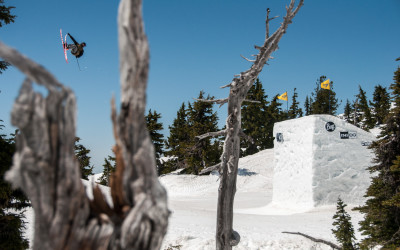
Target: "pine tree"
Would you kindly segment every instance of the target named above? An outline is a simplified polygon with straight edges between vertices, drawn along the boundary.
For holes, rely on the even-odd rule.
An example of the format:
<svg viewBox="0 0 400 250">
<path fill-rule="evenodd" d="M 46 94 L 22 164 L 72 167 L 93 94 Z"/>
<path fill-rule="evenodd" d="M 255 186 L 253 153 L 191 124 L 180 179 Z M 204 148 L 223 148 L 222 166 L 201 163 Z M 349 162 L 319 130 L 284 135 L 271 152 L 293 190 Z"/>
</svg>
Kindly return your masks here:
<svg viewBox="0 0 400 250">
<path fill-rule="evenodd" d="M 110 177 L 114 172 L 116 168 L 116 158 L 111 156 L 108 156 L 108 157 L 104 159 L 103 169 L 103 173 L 99 180 L 101 185 L 109 186 L 110 184 Z"/>
<path fill-rule="evenodd" d="M 387 115 L 389 113 L 390 105 L 390 97 L 385 87 L 380 86 L 382 85 L 376 85 L 375 88 L 373 95 L 373 100 L 374 101 L 370 102 L 370 106 L 373 107 L 373 116 L 375 120 L 377 125 L 383 124 L 384 123 L 384 119 Z"/>
<path fill-rule="evenodd" d="M 296 91 L 296 88 L 294 88 L 292 99 L 292 103 L 289 109 L 288 114 L 288 118 L 291 119 L 292 119 L 304 116 L 303 115 L 303 112 L 301 108 L 299 108 L 299 102 L 297 100 L 298 95 Z"/>
<path fill-rule="evenodd" d="M 11 10 L 16 7 L 9 6 L 11 7 L 6 7 L 4 4 L 4 0 L 0 0 L 0 27 L 2 27 L 4 23 L 6 25 L 14 22 L 16 16 L 15 15 L 11 15 Z M 10 64 L 9 63 L 4 61 L 0 61 L 0 74 L 10 66 Z"/>
<path fill-rule="evenodd" d="M 337 209 L 335 214 L 333 217 L 334 221 L 332 225 L 336 228 L 332 229 L 332 231 L 335 236 L 335 237 L 339 243 L 340 243 L 343 250 L 353 250 L 355 249 L 355 245 L 354 241 L 356 240 L 354 233 L 354 229 L 352 224 L 350 215 L 345 211 L 345 207 L 347 206 L 339 197 L 337 203 Z"/>
<path fill-rule="evenodd" d="M 4 178 L 5 173 L 11 168 L 13 155 L 15 151 L 15 144 L 14 135 L 10 139 L 1 133 L 0 138 L 0 249 L 29 249 L 29 242 L 23 235 L 23 229 L 25 229 L 25 222 L 23 221 L 24 215 L 24 208 L 31 206 L 28 200 L 21 190 L 13 190 L 10 184 L 5 181 Z M 12 212 L 8 209 L 14 209 L 18 212 Z M 0 129 L 5 126 L 0 125 Z"/>
<path fill-rule="evenodd" d="M 357 95 L 356 96 L 359 101 L 358 106 L 359 109 L 362 113 L 361 120 L 362 118 L 361 128 L 368 130 L 374 127 L 375 123 L 373 119 L 372 118 L 371 111 L 369 107 L 366 95 L 366 93 L 359 85 L 359 94 Z"/>
<path fill-rule="evenodd" d="M 304 105 L 305 111 L 305 116 L 307 116 L 311 114 L 312 114 L 312 110 L 311 103 L 313 102 L 311 97 L 310 99 L 307 95 L 305 101 Z"/>
<path fill-rule="evenodd" d="M 163 126 L 162 123 L 158 121 L 161 117 L 161 114 L 160 114 L 155 111 L 151 112 L 150 108 L 148 115 L 145 117 L 146 119 L 147 128 L 150 134 L 150 137 L 154 146 L 155 150 L 155 155 L 158 173 L 160 174 L 162 171 L 163 165 L 160 159 L 164 154 L 164 138 L 163 134 L 159 133 L 163 130 Z"/>
<path fill-rule="evenodd" d="M 313 102 L 311 102 L 311 106 L 312 112 L 311 114 L 328 114 L 335 115 L 337 109 L 339 105 L 339 102 L 337 98 L 336 99 L 336 94 L 333 90 L 333 81 L 330 81 L 330 89 L 322 89 L 320 84 L 326 80 L 326 76 L 322 76 L 317 80 L 316 85 L 316 87 L 314 91 L 314 93 L 312 93 L 313 98 Z"/>
<path fill-rule="evenodd" d="M 260 151 L 268 147 L 269 145 L 269 140 L 272 136 L 272 131 L 268 131 L 268 124 L 270 121 L 270 117 L 267 115 L 268 107 L 267 95 L 266 95 L 261 82 L 257 79 L 252 86 L 249 91 L 246 99 L 254 101 L 258 101 L 259 103 L 248 102 L 244 102 L 242 106 L 242 129 L 245 134 L 251 137 L 255 141 L 253 143 L 245 139 L 241 139 L 241 144 L 242 152 L 242 156 L 250 155 Z"/>
<path fill-rule="evenodd" d="M 350 101 L 347 98 L 346 103 L 344 109 L 344 118 L 347 122 L 352 123 L 352 112 L 353 112 Z"/>
<path fill-rule="evenodd" d="M 371 146 L 375 154 L 374 165 L 368 169 L 373 175 L 371 184 L 368 188 L 365 196 L 369 198 L 366 202 L 364 206 L 357 208 L 360 212 L 364 213 L 364 220 L 360 222 L 362 234 L 366 236 L 362 241 L 361 247 L 369 247 L 377 245 L 390 249 L 400 246 L 400 173 L 399 169 L 400 145 L 400 66 L 395 73 L 394 78 L 394 83 L 389 87 L 392 91 L 392 99 L 395 105 L 390 111 L 385 120 L 386 124 L 383 128 L 378 140 L 373 142 Z"/>
<path fill-rule="evenodd" d="M 88 180 L 88 176 L 93 175 L 92 171 L 94 166 L 90 164 L 90 159 L 91 157 L 87 155 L 90 153 L 90 150 L 85 147 L 81 144 L 79 144 L 80 138 L 76 136 L 75 141 L 74 150 L 77 161 L 78 160 L 81 172 L 81 178 L 87 180 Z"/>
<path fill-rule="evenodd" d="M 352 119 L 353 117 L 353 124 L 358 127 L 361 127 L 362 114 L 359 105 L 359 98 L 355 98 L 357 99 L 353 102 L 352 108 L 353 114 Z"/>
<path fill-rule="evenodd" d="M 177 112 L 177 116 L 174 120 L 172 125 L 168 127 L 170 133 L 165 143 L 167 149 L 165 155 L 173 158 L 166 162 L 164 168 L 159 174 L 165 174 L 181 168 L 187 168 L 187 163 L 185 159 L 186 149 L 189 144 L 190 140 L 189 129 L 189 125 L 187 116 L 187 112 L 184 102 L 181 106 Z"/>
<path fill-rule="evenodd" d="M 197 102 L 196 100 L 193 105 L 189 105 L 188 112 L 188 121 L 190 130 L 190 143 L 186 151 L 188 166 L 185 172 L 190 173 L 197 174 L 204 168 L 217 164 L 220 160 L 220 155 L 221 151 L 220 149 L 219 140 L 215 138 L 214 139 L 208 138 L 200 140 L 195 137 L 210 132 L 215 132 L 219 130 L 217 125 L 218 119 L 217 113 L 213 111 L 213 104 L 211 103 L 200 101 L 203 99 L 210 100 L 214 98 L 208 95 L 206 99 L 204 91 L 200 91 Z"/>
</svg>

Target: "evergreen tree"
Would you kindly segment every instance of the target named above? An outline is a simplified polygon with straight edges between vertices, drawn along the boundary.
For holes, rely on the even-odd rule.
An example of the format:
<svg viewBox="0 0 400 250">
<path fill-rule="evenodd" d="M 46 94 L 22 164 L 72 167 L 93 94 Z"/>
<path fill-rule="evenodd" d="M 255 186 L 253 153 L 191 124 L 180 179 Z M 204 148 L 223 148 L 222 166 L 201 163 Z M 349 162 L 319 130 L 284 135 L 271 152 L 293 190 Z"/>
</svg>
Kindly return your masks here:
<svg viewBox="0 0 400 250">
<path fill-rule="evenodd" d="M 103 169 L 103 173 L 101 177 L 100 176 L 100 180 L 99 184 L 107 186 L 111 185 L 110 184 L 110 177 L 114 172 L 116 168 L 116 158 L 111 156 L 108 156 L 108 157 L 104 159 Z"/>
<path fill-rule="evenodd" d="M 358 105 L 359 110 L 362 112 L 361 121 L 362 119 L 361 128 L 362 128 L 366 130 L 373 128 L 375 123 L 372 117 L 371 113 L 366 96 L 366 92 L 359 86 L 359 94 L 357 95 L 356 96 L 359 102 Z"/>
<path fill-rule="evenodd" d="M 149 131 L 151 140 L 152 140 L 155 150 L 155 155 L 158 173 L 159 174 L 164 171 L 161 169 L 163 168 L 161 160 L 160 160 L 164 153 L 163 146 L 164 148 L 164 138 L 163 134 L 159 133 L 163 130 L 163 126 L 162 123 L 158 121 L 161 117 L 161 114 L 160 114 L 155 111 L 151 112 L 151 110 L 149 110 L 149 114 L 145 117 L 148 131 Z"/>
<path fill-rule="evenodd" d="M 160 173 L 161 174 L 168 173 L 180 168 L 187 168 L 187 163 L 185 159 L 186 149 L 189 144 L 190 140 L 189 129 L 189 125 L 187 116 L 187 112 L 184 102 L 181 106 L 177 112 L 177 116 L 174 120 L 172 125 L 168 127 L 170 134 L 165 143 L 167 149 L 165 153 L 166 156 L 173 158 L 166 162 L 164 168 Z"/>
<path fill-rule="evenodd" d="M 400 246 L 400 170 L 399 166 L 400 152 L 400 66 L 395 73 L 394 78 L 394 83 L 389 87 L 392 91 L 392 99 L 395 105 L 390 111 L 385 120 L 386 124 L 383 128 L 378 140 L 373 142 L 371 146 L 375 154 L 374 165 L 368 169 L 373 175 L 371 184 L 368 188 L 365 196 L 369 198 L 366 202 L 364 206 L 357 208 L 360 212 L 364 213 L 364 220 L 360 222 L 362 234 L 366 236 L 362 241 L 361 247 L 369 247 L 377 245 L 381 245 L 385 248 L 390 249 Z"/>
<path fill-rule="evenodd" d="M 292 103 L 289 109 L 288 113 L 288 117 L 289 119 L 293 119 L 298 117 L 302 117 L 303 116 L 303 112 L 301 108 L 299 108 L 299 102 L 297 100 L 298 95 L 296 91 L 296 88 L 294 88 L 294 90 L 292 98 Z"/>
<path fill-rule="evenodd" d="M 307 116 L 311 114 L 312 114 L 312 109 L 311 105 L 312 101 L 312 98 L 309 98 L 307 95 L 305 101 L 304 105 L 305 111 L 305 116 Z"/>
<path fill-rule="evenodd" d="M 322 76 L 317 80 L 316 85 L 316 87 L 314 91 L 314 93 L 312 93 L 313 98 L 313 102 L 311 102 L 311 106 L 312 112 L 311 114 L 328 114 L 335 115 L 337 109 L 339 105 L 339 102 L 337 98 L 336 99 L 336 94 L 333 90 L 333 81 L 330 81 L 330 89 L 322 89 L 320 84 L 326 80 L 326 76 Z"/>
<path fill-rule="evenodd" d="M 11 185 L 4 180 L 4 174 L 12 167 L 12 158 L 15 151 L 15 143 L 14 136 L 10 139 L 6 138 L 6 136 L 0 133 L 0 249 L 29 249 L 29 241 L 23 237 L 23 230 L 25 227 L 25 222 L 23 221 L 24 215 L 24 208 L 30 206 L 30 204 L 26 197 L 20 189 L 14 190 L 12 189 Z M 8 209 L 14 209 L 19 213 L 12 212 Z M 0 129 L 5 126 L 0 125 Z"/>
<path fill-rule="evenodd" d="M 258 101 L 260 103 L 243 102 L 242 109 L 242 129 L 245 134 L 251 137 L 255 141 L 252 143 L 242 138 L 241 141 L 241 148 L 245 150 L 242 151 L 242 156 L 250 155 L 255 153 L 268 147 L 269 145 L 269 140 L 272 136 L 272 131 L 268 130 L 269 126 L 270 118 L 267 113 L 268 111 L 268 106 L 267 95 L 266 95 L 261 82 L 257 79 L 252 86 L 249 91 L 246 99 L 254 101 Z"/>
<path fill-rule="evenodd" d="M 373 107 L 374 112 L 374 118 L 377 124 L 379 125 L 384 123 L 384 119 L 387 115 L 389 113 L 390 105 L 390 97 L 385 87 L 380 86 L 382 85 L 376 85 L 375 88 L 373 95 L 373 102 L 370 102 L 370 106 Z"/>
<path fill-rule="evenodd" d="M 358 99 L 357 97 L 352 106 L 353 114 L 352 116 L 353 120 L 353 124 L 358 127 L 361 127 L 362 115 L 361 110 L 359 106 L 359 97 Z"/>
<path fill-rule="evenodd" d="M 333 226 L 336 228 L 332 229 L 332 231 L 335 236 L 335 237 L 339 243 L 340 243 L 343 250 L 353 250 L 355 249 L 355 245 L 354 241 L 355 241 L 354 229 L 352 224 L 350 215 L 345 211 L 345 207 L 347 206 L 339 197 L 337 203 L 337 209 L 335 214 L 333 217 L 334 223 L 333 221 Z"/>
<path fill-rule="evenodd" d="M 87 155 L 90 153 L 90 150 L 85 147 L 81 144 L 79 144 L 80 138 L 76 136 L 75 141 L 74 150 L 77 161 L 78 160 L 81 172 L 81 178 L 87 180 L 88 180 L 88 176 L 93 175 L 92 171 L 94 166 L 91 166 L 90 161 L 91 157 Z"/>
<path fill-rule="evenodd" d="M 186 170 L 187 173 L 191 173 L 198 174 L 203 168 L 217 164 L 220 160 L 221 149 L 220 148 L 219 140 L 214 138 L 215 139 L 208 138 L 200 140 L 195 137 L 210 132 L 214 132 L 218 131 L 217 122 L 218 120 L 217 113 L 213 111 L 213 104 L 207 102 L 201 101 L 201 99 L 212 100 L 213 98 L 208 95 L 207 98 L 204 98 L 205 92 L 201 90 L 196 102 L 189 106 L 188 111 L 188 121 L 190 130 L 190 143 L 186 151 L 187 155 L 188 168 Z"/>
<path fill-rule="evenodd" d="M 279 94 L 275 95 L 267 109 L 267 116 L 271 118 L 270 119 L 267 126 L 267 131 L 271 131 L 268 135 L 268 139 L 267 143 L 266 148 L 273 148 L 274 146 L 274 142 L 273 127 L 276 122 L 278 122 L 282 121 L 286 119 L 286 114 L 282 111 L 281 106 L 282 105 L 278 100 L 278 95 Z"/>
<path fill-rule="evenodd" d="M 8 24 L 13 23 L 16 16 L 15 15 L 11 15 L 11 10 L 16 7 L 9 6 L 11 7 L 6 7 L 4 4 L 4 0 L 0 0 L 0 27 L 2 27 L 4 23 L 5 24 L 7 25 Z M 7 69 L 8 65 L 9 66 L 11 65 L 9 63 L 4 61 L 0 61 L 0 73 L 1 75 L 3 71 Z"/>
<path fill-rule="evenodd" d="M 350 101 L 347 98 L 346 103 L 344 109 L 344 118 L 347 122 L 351 123 L 352 121 L 351 116 L 352 118 L 352 112 L 353 112 Z"/>
</svg>

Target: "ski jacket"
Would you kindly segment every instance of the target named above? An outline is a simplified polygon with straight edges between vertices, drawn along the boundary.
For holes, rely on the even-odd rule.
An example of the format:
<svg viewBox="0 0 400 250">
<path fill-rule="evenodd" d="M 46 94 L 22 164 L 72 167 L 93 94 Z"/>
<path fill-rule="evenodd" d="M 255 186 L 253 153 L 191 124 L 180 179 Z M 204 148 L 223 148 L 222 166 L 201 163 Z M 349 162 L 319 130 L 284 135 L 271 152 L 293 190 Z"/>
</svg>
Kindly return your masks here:
<svg viewBox="0 0 400 250">
<path fill-rule="evenodd" d="M 83 45 L 83 44 L 84 43 L 80 44 L 68 33 L 68 35 L 74 43 L 72 46 L 72 44 L 68 44 L 67 47 L 69 49 L 71 49 L 71 54 L 78 58 L 82 56 L 84 52 Z"/>
</svg>

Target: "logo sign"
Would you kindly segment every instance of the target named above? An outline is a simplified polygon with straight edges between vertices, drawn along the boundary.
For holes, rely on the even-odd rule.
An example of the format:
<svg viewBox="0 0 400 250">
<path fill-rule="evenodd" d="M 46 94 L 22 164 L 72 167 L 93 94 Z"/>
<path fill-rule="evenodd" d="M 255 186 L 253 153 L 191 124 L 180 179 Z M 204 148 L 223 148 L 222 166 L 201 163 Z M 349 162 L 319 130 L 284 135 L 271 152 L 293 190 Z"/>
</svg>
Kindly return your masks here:
<svg viewBox="0 0 400 250">
<path fill-rule="evenodd" d="M 357 138 L 357 132 L 349 132 L 349 139 L 353 139 Z"/>
<path fill-rule="evenodd" d="M 344 132 L 340 132 L 340 138 L 343 139 L 353 139 L 357 138 L 357 132 L 350 132 L 346 131 Z"/>
<path fill-rule="evenodd" d="M 277 132 L 276 137 L 277 142 L 283 142 L 284 141 L 283 136 L 283 134 L 282 133 L 278 133 Z"/>
<path fill-rule="evenodd" d="M 346 130 L 346 132 L 340 132 L 340 138 L 343 139 L 349 139 L 349 134 Z"/>
<path fill-rule="evenodd" d="M 336 127 L 334 123 L 332 122 L 328 122 L 325 124 L 325 128 L 328 132 L 332 132 L 334 131 Z"/>
<path fill-rule="evenodd" d="M 363 146 L 369 146 L 373 143 L 370 141 L 362 141 L 361 144 Z"/>
</svg>

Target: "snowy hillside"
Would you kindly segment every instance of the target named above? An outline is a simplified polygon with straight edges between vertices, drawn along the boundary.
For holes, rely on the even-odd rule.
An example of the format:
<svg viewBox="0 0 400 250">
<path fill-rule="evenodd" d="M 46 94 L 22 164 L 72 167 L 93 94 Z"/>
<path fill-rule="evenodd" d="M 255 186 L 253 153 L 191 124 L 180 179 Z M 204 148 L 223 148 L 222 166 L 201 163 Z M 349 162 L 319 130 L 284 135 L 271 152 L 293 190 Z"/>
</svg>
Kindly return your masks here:
<svg viewBox="0 0 400 250">
<path fill-rule="evenodd" d="M 313 242 L 301 236 L 283 234 L 282 231 L 302 232 L 316 237 L 336 242 L 331 233 L 332 225 L 332 217 L 335 212 L 335 206 L 326 206 L 296 214 L 290 209 L 275 208 L 269 204 L 272 200 L 272 189 L 274 154 L 273 149 L 263 151 L 251 156 L 240 159 L 239 164 L 239 172 L 235 202 L 234 229 L 240 233 L 241 241 L 235 249 L 331 249 L 328 246 Z M 215 249 L 215 237 L 216 215 L 218 188 L 218 176 L 167 175 L 161 178 L 161 181 L 168 190 L 170 205 L 172 211 L 168 233 L 164 241 L 164 249 L 170 246 L 182 246 L 181 249 Z M 358 221 L 362 218 L 360 214 L 349 210 L 355 227 L 358 228 Z"/>
<path fill-rule="evenodd" d="M 327 206 L 300 213 L 294 213 L 289 209 L 278 209 L 268 205 L 272 199 L 272 188 L 274 156 L 274 152 L 272 148 L 239 160 L 239 172 L 235 202 L 234 229 L 240 233 L 242 239 L 236 249 L 331 249 L 328 246 L 313 242 L 301 236 L 291 235 L 281 233 L 284 231 L 301 232 L 315 237 L 336 242 L 331 233 L 332 225 L 332 217 L 335 212 L 335 206 Z M 171 213 L 168 231 L 164 241 L 162 249 L 215 249 L 215 237 L 216 215 L 218 188 L 219 183 L 217 175 L 201 176 L 169 174 L 159 178 L 167 190 L 169 198 L 169 206 Z M 358 222 L 361 218 L 361 214 L 347 210 L 352 217 L 354 226 L 358 228 Z M 27 230 L 27 234 L 32 240 L 33 232 L 31 223 Z M 28 221 L 33 221 L 31 209 L 27 214 Z M 109 189 L 105 187 L 101 189 L 107 193 Z"/>
</svg>

